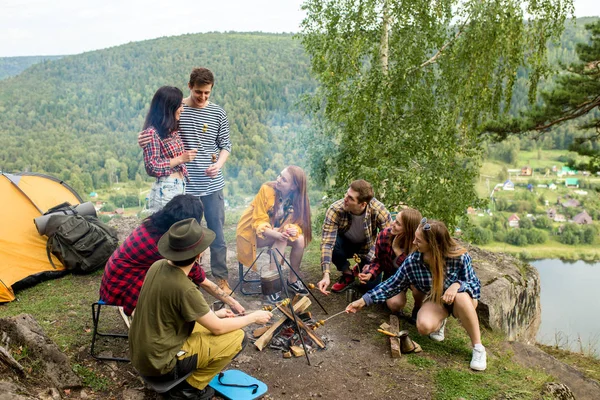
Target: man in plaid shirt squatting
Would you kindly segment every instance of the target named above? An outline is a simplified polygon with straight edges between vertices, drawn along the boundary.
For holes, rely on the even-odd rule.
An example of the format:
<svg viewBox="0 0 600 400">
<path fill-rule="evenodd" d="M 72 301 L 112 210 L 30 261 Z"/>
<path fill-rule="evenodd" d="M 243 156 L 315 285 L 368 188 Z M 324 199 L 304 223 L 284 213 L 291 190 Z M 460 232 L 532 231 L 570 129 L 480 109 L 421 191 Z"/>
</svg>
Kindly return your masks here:
<svg viewBox="0 0 600 400">
<path fill-rule="evenodd" d="M 331 290 L 336 293 L 345 291 L 351 283 L 355 281 L 354 273 L 350 268 L 349 258 L 357 253 L 361 258 L 361 264 L 370 263 L 374 256 L 375 244 L 378 233 L 391 224 L 391 215 L 382 203 L 375 199 L 371 184 L 364 180 L 355 180 L 350 185 L 344 198 L 333 203 L 327 210 L 322 232 L 321 251 L 321 265 L 323 272 L 323 278 L 317 285 L 322 294 L 329 295 L 327 289 L 330 284 L 330 264 L 333 263 L 342 274 Z"/>
</svg>

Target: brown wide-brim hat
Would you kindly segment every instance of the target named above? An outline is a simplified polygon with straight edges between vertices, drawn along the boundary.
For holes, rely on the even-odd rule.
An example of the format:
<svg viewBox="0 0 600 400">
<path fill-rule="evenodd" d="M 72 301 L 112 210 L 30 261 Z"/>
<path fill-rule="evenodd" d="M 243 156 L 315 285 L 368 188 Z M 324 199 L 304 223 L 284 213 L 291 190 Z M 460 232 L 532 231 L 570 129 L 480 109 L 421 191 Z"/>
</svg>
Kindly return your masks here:
<svg viewBox="0 0 600 400">
<path fill-rule="evenodd" d="M 214 241 L 216 234 L 211 230 L 207 228 L 203 228 L 194 217 L 174 223 L 171 227 L 160 239 L 158 243 L 158 251 L 165 259 L 173 261 L 181 261 L 193 258 L 204 251 Z"/>
</svg>

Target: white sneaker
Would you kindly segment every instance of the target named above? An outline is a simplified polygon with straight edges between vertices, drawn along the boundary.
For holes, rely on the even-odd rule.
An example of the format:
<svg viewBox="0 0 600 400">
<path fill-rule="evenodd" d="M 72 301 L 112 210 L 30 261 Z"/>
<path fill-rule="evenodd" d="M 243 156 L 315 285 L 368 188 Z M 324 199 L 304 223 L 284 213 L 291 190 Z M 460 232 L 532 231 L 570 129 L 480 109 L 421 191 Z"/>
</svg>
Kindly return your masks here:
<svg viewBox="0 0 600 400">
<path fill-rule="evenodd" d="M 445 333 L 446 319 L 444 319 L 439 329 L 429 334 L 430 339 L 435 340 L 433 341 L 439 342 L 443 341 L 445 338 Z"/>
<path fill-rule="evenodd" d="M 473 348 L 472 355 L 472 359 L 470 363 L 470 368 L 477 371 L 483 371 L 485 370 L 487 365 L 486 360 L 486 352 L 485 348 L 481 345 L 481 349 Z"/>
</svg>

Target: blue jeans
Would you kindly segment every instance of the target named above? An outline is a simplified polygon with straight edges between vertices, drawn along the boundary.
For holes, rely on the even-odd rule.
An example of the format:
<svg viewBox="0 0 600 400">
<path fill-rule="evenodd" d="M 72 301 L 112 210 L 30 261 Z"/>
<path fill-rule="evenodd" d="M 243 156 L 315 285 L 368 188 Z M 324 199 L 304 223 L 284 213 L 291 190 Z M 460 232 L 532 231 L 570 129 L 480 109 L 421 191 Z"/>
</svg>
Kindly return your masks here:
<svg viewBox="0 0 600 400">
<path fill-rule="evenodd" d="M 216 237 L 210 246 L 211 256 L 210 260 L 212 275 L 218 279 L 228 279 L 228 271 L 226 262 L 227 250 L 226 243 L 224 238 L 223 227 L 225 218 L 224 211 L 224 202 L 223 189 L 205 196 L 198 196 L 202 202 L 204 207 L 204 215 L 208 228 L 215 232 Z"/>
<path fill-rule="evenodd" d="M 358 267 L 361 269 L 366 265 L 365 258 L 366 254 L 360 254 L 364 243 L 353 243 L 338 232 L 332 254 L 332 262 L 336 267 L 338 271 L 348 273 L 350 268 L 350 263 L 348 259 L 353 257 L 354 253 L 362 257 Z M 367 291 L 378 285 L 381 281 L 381 273 L 375 279 L 368 282 L 367 284 L 358 286 L 360 291 Z"/>
</svg>

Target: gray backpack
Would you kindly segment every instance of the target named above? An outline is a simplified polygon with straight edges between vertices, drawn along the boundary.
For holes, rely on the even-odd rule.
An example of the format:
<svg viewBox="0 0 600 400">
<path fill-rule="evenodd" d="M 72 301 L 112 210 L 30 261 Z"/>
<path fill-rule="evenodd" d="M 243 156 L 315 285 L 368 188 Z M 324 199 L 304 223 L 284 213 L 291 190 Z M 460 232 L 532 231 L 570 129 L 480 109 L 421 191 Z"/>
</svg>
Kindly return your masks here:
<svg viewBox="0 0 600 400">
<path fill-rule="evenodd" d="M 56 214 L 51 216 L 46 225 L 47 245 L 47 254 L 52 266 L 56 268 L 51 257 L 51 253 L 59 259 L 66 269 L 74 273 L 85 274 L 104 267 L 106 263 L 118 245 L 118 240 L 116 231 L 93 216 L 71 215 Z"/>
</svg>

